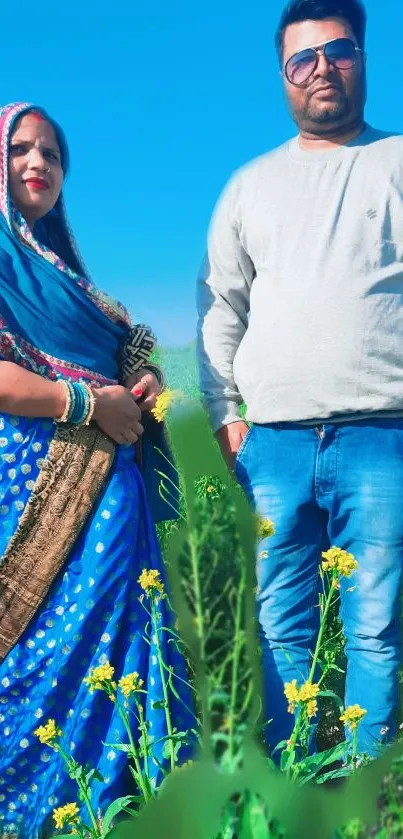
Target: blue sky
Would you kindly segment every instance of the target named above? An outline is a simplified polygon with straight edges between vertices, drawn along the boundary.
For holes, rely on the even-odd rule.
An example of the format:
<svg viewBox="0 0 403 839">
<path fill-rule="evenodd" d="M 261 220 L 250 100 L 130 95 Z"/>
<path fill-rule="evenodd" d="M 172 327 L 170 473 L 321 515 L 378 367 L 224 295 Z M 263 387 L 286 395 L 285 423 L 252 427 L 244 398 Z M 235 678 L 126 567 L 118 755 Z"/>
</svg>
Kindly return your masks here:
<svg viewBox="0 0 403 839">
<path fill-rule="evenodd" d="M 214 204 L 231 171 L 249 159 L 282 142 L 295 131 L 284 104 L 272 38 L 284 0 L 202 0 L 121 0 L 103 5 L 89 0 L 70 0 L 66 3 L 2 0 L 1 97 L 4 103 L 24 99 L 44 106 L 64 127 L 72 150 L 72 172 L 65 190 L 71 222 L 88 268 L 98 285 L 124 301 L 136 319 L 148 321 L 164 344 L 187 344 L 195 335 L 195 278 L 204 253 L 207 228 Z M 403 131 L 401 56 L 402 19 L 401 0 L 367 0 L 369 22 L 367 43 L 369 87 L 367 120 L 378 127 Z"/>
</svg>

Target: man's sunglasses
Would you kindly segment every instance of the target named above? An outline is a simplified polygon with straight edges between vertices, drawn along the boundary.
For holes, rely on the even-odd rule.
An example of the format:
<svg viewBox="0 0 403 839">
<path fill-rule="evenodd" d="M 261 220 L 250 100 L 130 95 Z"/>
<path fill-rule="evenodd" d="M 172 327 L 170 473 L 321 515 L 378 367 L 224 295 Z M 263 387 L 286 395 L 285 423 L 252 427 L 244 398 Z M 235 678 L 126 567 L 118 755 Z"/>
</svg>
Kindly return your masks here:
<svg viewBox="0 0 403 839">
<path fill-rule="evenodd" d="M 363 52 L 353 41 L 347 38 L 337 38 L 319 46 L 307 48 L 291 56 L 284 68 L 284 72 L 287 79 L 293 85 L 300 86 L 304 84 L 311 76 L 315 71 L 319 62 L 319 57 L 322 53 L 329 64 L 341 70 L 346 70 L 351 68 L 355 65 L 357 58 L 357 53 Z"/>
</svg>

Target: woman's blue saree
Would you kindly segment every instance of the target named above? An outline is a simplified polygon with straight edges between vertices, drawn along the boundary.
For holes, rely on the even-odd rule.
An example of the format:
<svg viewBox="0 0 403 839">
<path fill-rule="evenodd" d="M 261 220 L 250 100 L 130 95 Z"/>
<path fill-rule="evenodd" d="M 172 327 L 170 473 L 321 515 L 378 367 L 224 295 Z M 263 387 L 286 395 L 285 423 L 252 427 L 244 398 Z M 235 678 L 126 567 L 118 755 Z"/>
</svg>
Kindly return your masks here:
<svg viewBox="0 0 403 839">
<path fill-rule="evenodd" d="M 146 627 L 147 616 L 139 599 L 142 591 L 137 580 L 144 569 L 164 570 L 143 482 L 134 460 L 134 449 L 116 446 L 96 430 L 84 429 L 76 439 L 51 420 L 0 415 L 0 835 L 31 839 L 52 834 L 52 809 L 77 800 L 76 784 L 68 778 L 58 753 L 41 744 L 33 732 L 51 717 L 63 731 L 63 739 L 77 761 L 99 770 L 105 781 L 94 784 L 92 805 L 103 810 L 111 800 L 130 791 L 125 754 L 103 744 L 126 742 L 126 735 L 114 704 L 101 691 L 90 692 L 84 681 L 91 668 L 110 661 L 117 677 L 137 671 L 146 689 L 145 716 L 156 741 L 167 733 L 154 631 Z M 80 263 L 59 201 L 53 215 L 71 250 L 74 269 L 55 257 L 44 225 L 31 242 L 22 221 L 11 207 L 8 191 L 8 143 L 14 122 L 28 106 L 14 105 L 0 110 L 0 360 L 11 361 L 51 379 L 63 377 L 101 385 L 118 382 L 119 348 L 131 325 L 124 309 L 96 290 L 74 267 Z M 173 667 L 180 699 L 172 697 L 171 710 L 176 728 L 191 728 L 194 722 L 183 660 L 175 644 L 164 642 L 164 660 Z M 167 598 L 159 601 L 163 624 L 173 623 Z M 154 775 L 158 775 L 158 761 L 164 762 L 162 742 L 155 752 Z"/>
</svg>

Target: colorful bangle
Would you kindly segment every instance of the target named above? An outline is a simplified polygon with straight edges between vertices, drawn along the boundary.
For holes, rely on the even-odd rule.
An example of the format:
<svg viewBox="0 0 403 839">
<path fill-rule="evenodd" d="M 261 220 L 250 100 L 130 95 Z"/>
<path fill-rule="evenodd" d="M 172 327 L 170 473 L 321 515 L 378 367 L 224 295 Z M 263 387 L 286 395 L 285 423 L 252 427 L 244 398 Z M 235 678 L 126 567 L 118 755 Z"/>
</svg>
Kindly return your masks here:
<svg viewBox="0 0 403 839">
<path fill-rule="evenodd" d="M 76 382 L 72 383 L 65 380 L 61 380 L 65 389 L 66 397 L 66 404 L 62 416 L 55 422 L 64 423 L 70 422 L 74 425 L 89 425 L 93 417 L 95 410 L 96 400 L 91 388 L 87 383 Z"/>
<path fill-rule="evenodd" d="M 59 423 L 64 423 L 68 421 L 73 406 L 74 398 L 74 393 L 72 387 L 70 383 L 64 380 L 60 379 L 65 391 L 66 401 L 65 408 L 61 417 L 59 418 L 55 418 L 55 421 Z"/>
<path fill-rule="evenodd" d="M 96 403 L 96 399 L 94 394 L 91 388 L 88 384 L 84 383 L 83 382 L 83 386 L 87 392 L 88 398 L 88 405 L 87 414 L 83 423 L 85 425 L 89 425 L 93 417 L 95 410 Z"/>
</svg>

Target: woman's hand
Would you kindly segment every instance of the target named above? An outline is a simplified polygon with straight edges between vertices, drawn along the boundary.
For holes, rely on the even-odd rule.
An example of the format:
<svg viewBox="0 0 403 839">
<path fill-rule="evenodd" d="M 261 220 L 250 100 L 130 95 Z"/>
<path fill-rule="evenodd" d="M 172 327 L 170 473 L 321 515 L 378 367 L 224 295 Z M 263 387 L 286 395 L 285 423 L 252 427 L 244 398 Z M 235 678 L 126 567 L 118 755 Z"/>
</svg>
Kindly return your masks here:
<svg viewBox="0 0 403 839">
<path fill-rule="evenodd" d="M 143 432 L 143 427 L 141 423 L 141 411 L 134 396 L 129 389 L 119 385 L 113 385 L 100 388 L 92 388 L 96 400 L 95 409 L 93 418 L 100 428 L 117 443 L 128 445 L 136 443 Z"/>
<path fill-rule="evenodd" d="M 162 393 L 162 388 L 155 374 L 145 368 L 129 376 L 126 383 L 126 387 L 128 388 L 139 403 L 142 411 L 151 411 L 155 406 L 157 398 Z"/>
</svg>

